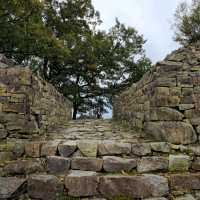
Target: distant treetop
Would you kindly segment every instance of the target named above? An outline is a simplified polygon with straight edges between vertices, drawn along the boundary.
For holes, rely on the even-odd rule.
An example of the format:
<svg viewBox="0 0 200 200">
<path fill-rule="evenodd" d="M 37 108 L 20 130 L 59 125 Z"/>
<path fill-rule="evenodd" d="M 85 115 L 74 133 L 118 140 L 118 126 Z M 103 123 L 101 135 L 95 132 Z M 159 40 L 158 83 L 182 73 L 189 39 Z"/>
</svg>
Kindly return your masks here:
<svg viewBox="0 0 200 200">
<path fill-rule="evenodd" d="M 200 40 L 200 0 L 192 0 L 192 3 L 189 4 L 185 2 L 180 4 L 179 5 L 176 10 L 175 15 L 174 23 L 173 23 L 175 31 L 175 41 L 176 41 L 183 45 L 187 45 L 193 43 L 199 42 Z"/>
</svg>

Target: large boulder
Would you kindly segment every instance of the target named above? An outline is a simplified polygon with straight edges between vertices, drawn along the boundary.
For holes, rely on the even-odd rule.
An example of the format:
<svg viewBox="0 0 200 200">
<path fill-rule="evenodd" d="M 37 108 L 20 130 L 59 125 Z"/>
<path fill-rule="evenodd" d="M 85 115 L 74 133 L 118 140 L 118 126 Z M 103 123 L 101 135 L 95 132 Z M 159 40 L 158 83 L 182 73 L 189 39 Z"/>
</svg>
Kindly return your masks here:
<svg viewBox="0 0 200 200">
<path fill-rule="evenodd" d="M 200 190 L 200 175 L 198 174 L 174 174 L 169 177 L 170 185 L 171 189 L 174 190 L 182 191 L 195 190 Z"/>
<path fill-rule="evenodd" d="M 72 155 L 75 151 L 77 149 L 77 145 L 76 141 L 68 141 L 61 143 L 58 145 L 58 149 L 59 153 L 62 157 L 68 157 Z"/>
<path fill-rule="evenodd" d="M 102 156 L 123 155 L 129 155 L 131 152 L 131 144 L 127 143 L 122 143 L 111 141 L 105 141 L 101 143 L 98 146 L 98 155 Z"/>
<path fill-rule="evenodd" d="M 96 196 L 98 193 L 98 183 L 99 177 L 98 179 L 97 173 L 88 171 L 71 171 L 65 178 L 64 184 L 65 182 L 65 188 L 67 189 L 68 193 L 69 196 L 78 197 L 83 197 Z"/>
<path fill-rule="evenodd" d="M 156 171 L 167 171 L 168 169 L 168 159 L 164 157 L 161 157 L 154 156 L 150 157 L 145 157 L 141 158 L 139 162 L 138 163 L 137 167 L 137 171 L 141 173 Z"/>
<path fill-rule="evenodd" d="M 60 196 L 63 192 L 63 186 L 60 182 L 58 178 L 52 175 L 32 175 L 28 180 L 28 193 L 29 197 L 34 199 L 49 200 L 56 200 L 58 196 Z"/>
<path fill-rule="evenodd" d="M 168 182 L 166 178 L 160 176 L 154 175 L 147 175 L 143 176 L 109 176 L 101 177 L 100 179 L 99 190 L 102 196 L 106 198 L 112 198 L 122 196 L 122 197 L 133 198 L 144 198 L 157 197 L 161 197 L 166 195 L 169 193 Z"/>
<path fill-rule="evenodd" d="M 23 175 L 39 172 L 43 171 L 44 169 L 40 161 L 32 160 L 19 160 L 17 161 L 13 161 L 7 164 L 4 168 L 4 173 L 8 175 Z"/>
<path fill-rule="evenodd" d="M 68 158 L 57 156 L 51 156 L 47 157 L 47 169 L 49 173 L 65 173 L 69 171 L 71 163 L 71 160 Z"/>
<path fill-rule="evenodd" d="M 178 171 L 188 171 L 190 166 L 190 158 L 191 160 L 190 156 L 186 155 L 169 155 L 169 171 L 173 171 L 171 172 Z"/>
<path fill-rule="evenodd" d="M 55 156 L 57 152 L 59 143 L 62 141 L 58 140 L 55 140 L 53 141 L 49 141 L 46 143 L 42 145 L 41 150 L 41 156 Z"/>
<path fill-rule="evenodd" d="M 13 177 L 0 177 L 0 199 L 13 199 L 17 198 L 21 193 L 22 195 L 24 191 L 25 193 L 25 187 L 26 181 L 25 179 L 21 179 Z"/>
<path fill-rule="evenodd" d="M 30 142 L 26 144 L 25 145 L 25 153 L 27 157 L 38 158 L 40 157 L 41 153 L 41 147 L 43 143 L 41 142 Z"/>
<path fill-rule="evenodd" d="M 98 143 L 95 141 L 79 141 L 77 144 L 78 147 L 80 151 L 84 156 L 89 157 L 96 157 L 97 155 L 97 151 Z"/>
<path fill-rule="evenodd" d="M 113 172 L 111 173 L 118 172 L 123 172 L 121 171 L 129 172 L 135 168 L 136 168 L 137 164 L 137 159 L 130 159 L 122 158 L 114 156 L 104 156 L 103 159 L 103 167 L 106 172 Z"/>
<path fill-rule="evenodd" d="M 156 108 L 152 108 L 150 111 L 150 120 L 153 121 L 181 121 L 184 117 L 184 115 L 180 112 L 175 109 L 170 108 L 166 107 L 160 107 Z"/>
<path fill-rule="evenodd" d="M 74 170 L 91 171 L 93 171 L 98 172 L 102 170 L 103 166 L 103 160 L 98 158 L 90 157 L 77 157 L 72 159 L 71 168 Z"/>
<path fill-rule="evenodd" d="M 191 124 L 183 122 L 167 122 L 161 121 L 163 122 L 146 122 L 144 125 L 144 129 L 146 133 L 153 138 L 158 141 L 167 141 L 171 143 L 178 144 L 186 144 L 195 143 L 197 140 L 197 134 L 196 134 L 194 129 Z"/>
<path fill-rule="evenodd" d="M 151 152 L 151 147 L 149 143 L 136 143 L 132 144 L 132 151 L 131 151 L 133 155 L 140 156 L 144 156 L 149 155 L 153 152 Z"/>
</svg>

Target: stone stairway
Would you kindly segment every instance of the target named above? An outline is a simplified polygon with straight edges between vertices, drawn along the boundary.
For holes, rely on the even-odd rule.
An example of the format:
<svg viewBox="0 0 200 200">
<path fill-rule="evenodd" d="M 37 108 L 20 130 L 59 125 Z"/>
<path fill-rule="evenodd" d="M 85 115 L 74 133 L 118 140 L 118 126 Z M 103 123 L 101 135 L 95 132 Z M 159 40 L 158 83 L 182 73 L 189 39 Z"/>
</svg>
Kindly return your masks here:
<svg viewBox="0 0 200 200">
<path fill-rule="evenodd" d="M 200 199 L 200 145 L 178 145 L 165 142 L 155 142 L 139 138 L 135 132 L 119 126 L 108 120 L 82 120 L 77 122 L 72 121 L 67 125 L 55 130 L 49 130 L 45 137 L 37 138 L 31 141 L 27 140 L 7 139 L 7 142 L 0 143 L 0 199 L 39 200 L 93 199 L 108 199 L 163 200 L 169 199 L 186 200 Z"/>
<path fill-rule="evenodd" d="M 93 139 L 100 140 L 114 140 L 133 141 L 140 140 L 138 133 L 133 130 L 127 129 L 115 123 L 110 120 L 77 120 L 75 121 L 69 121 L 66 126 L 50 130 L 48 130 L 47 138 L 48 140 L 52 139 L 56 139 L 79 140 L 86 139 L 91 140 L 95 140 Z"/>
</svg>

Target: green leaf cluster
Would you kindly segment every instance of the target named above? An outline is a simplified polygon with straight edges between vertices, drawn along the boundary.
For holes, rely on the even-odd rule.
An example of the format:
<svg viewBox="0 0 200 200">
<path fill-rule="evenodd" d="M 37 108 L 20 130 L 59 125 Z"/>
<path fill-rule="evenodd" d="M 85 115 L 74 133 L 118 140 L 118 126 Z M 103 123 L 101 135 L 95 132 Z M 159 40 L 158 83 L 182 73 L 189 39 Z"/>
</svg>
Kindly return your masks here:
<svg viewBox="0 0 200 200">
<path fill-rule="evenodd" d="M 200 1 L 198 0 L 192 0 L 192 3 L 189 4 L 185 2 L 180 4 L 179 5 L 175 13 L 175 18 L 173 26 L 175 30 L 175 41 L 176 41 L 183 45 L 186 45 L 200 41 Z"/>
</svg>

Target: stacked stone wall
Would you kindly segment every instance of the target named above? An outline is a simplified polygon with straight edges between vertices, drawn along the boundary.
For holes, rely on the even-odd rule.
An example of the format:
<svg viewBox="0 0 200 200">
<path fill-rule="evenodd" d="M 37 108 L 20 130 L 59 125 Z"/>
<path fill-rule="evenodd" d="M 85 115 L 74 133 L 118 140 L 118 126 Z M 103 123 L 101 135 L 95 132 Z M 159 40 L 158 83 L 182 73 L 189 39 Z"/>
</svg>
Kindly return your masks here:
<svg viewBox="0 0 200 200">
<path fill-rule="evenodd" d="M 31 70 L 27 67 L 15 66 L 12 61 L 8 60 L 2 55 L 0 55 L 0 139 L 4 139 L 8 137 L 19 138 L 31 138 L 40 133 L 43 133 L 54 127 L 66 124 L 66 123 L 71 117 L 71 103 L 67 100 L 50 84 L 41 79 L 40 77 L 33 74 Z"/>
<path fill-rule="evenodd" d="M 200 145 L 175 145 L 165 142 L 144 142 L 140 143 L 130 142 L 86 140 L 53 140 L 51 141 L 39 141 L 29 142 L 15 141 L 15 143 L 0 145 L 0 199 L 11 199 L 16 195 L 21 196 L 21 199 L 39 199 L 43 200 L 50 199 L 54 200 L 67 198 L 92 199 L 100 198 L 105 200 L 110 199 L 161 200 L 185 200 L 194 199 L 199 200 L 200 192 Z M 7 151 L 7 155 L 3 156 L 2 150 Z M 9 188 L 5 183 L 9 183 L 11 187 Z"/>
<path fill-rule="evenodd" d="M 180 49 L 167 56 L 165 60 L 156 64 L 149 72 L 147 72 L 141 80 L 125 91 L 121 94 L 114 98 L 114 119 L 119 121 L 128 126 L 142 130 L 145 132 L 144 136 L 152 138 L 159 141 L 166 141 L 177 144 L 182 144 L 197 143 L 200 130 L 200 53 L 200 49 L 198 45 L 191 45 L 191 46 Z"/>
</svg>

